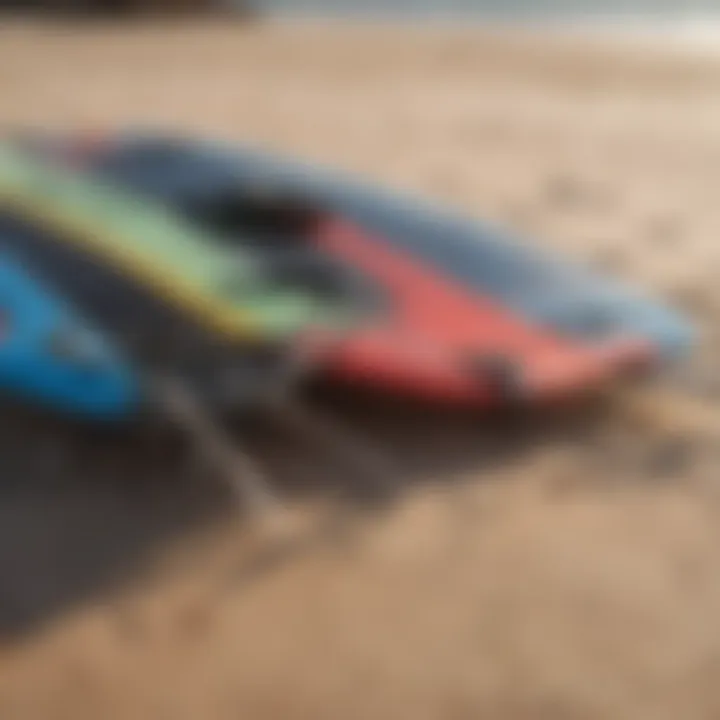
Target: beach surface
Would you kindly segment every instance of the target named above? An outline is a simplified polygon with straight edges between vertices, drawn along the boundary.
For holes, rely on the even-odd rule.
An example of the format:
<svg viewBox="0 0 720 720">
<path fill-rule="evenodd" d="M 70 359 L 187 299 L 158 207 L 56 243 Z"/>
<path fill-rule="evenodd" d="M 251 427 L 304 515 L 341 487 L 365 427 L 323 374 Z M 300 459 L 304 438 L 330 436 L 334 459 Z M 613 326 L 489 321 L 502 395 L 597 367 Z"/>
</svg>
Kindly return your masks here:
<svg viewBox="0 0 720 720">
<path fill-rule="evenodd" d="M 218 590 L 218 579 L 240 543 L 232 528 L 150 554 L 143 581 L 90 595 L 0 648 L 0 719 L 5 720 L 275 720 L 457 720 L 713 720 L 720 715 L 720 513 L 719 391 L 720 249 L 720 62 L 710 53 L 667 51 L 662 42 L 643 42 L 641 51 L 629 41 L 466 28 L 321 24 L 245 25 L 229 21 L 205 24 L 89 25 L 10 23 L 0 26 L 0 126 L 113 128 L 129 124 L 193 131 L 259 143 L 425 194 L 524 234 L 532 241 L 605 269 L 677 304 L 696 320 L 702 344 L 658 411 L 639 419 L 622 407 L 605 411 L 596 423 L 563 425 L 546 432 L 515 430 L 518 437 L 498 438 L 498 431 L 415 413 L 401 429 L 372 425 L 375 440 L 408 461 L 424 481 L 409 482 L 399 505 L 365 523 L 349 542 L 326 545 L 238 588 Z M 0 577 L 0 599 L 12 596 L 11 579 Z M 704 409 L 686 421 L 686 399 Z"/>
</svg>

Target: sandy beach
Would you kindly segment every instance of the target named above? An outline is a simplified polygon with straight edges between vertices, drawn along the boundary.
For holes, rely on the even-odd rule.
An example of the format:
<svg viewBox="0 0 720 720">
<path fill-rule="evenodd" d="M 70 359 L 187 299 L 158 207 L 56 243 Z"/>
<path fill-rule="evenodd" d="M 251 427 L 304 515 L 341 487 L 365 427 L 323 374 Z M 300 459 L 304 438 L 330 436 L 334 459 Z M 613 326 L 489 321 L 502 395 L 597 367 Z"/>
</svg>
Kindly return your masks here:
<svg viewBox="0 0 720 720">
<path fill-rule="evenodd" d="M 637 421 L 611 408 L 595 423 L 562 425 L 547 431 L 515 429 L 511 438 L 479 424 L 447 422 L 428 413 L 391 430 L 378 421 L 369 428 L 375 439 L 418 470 L 399 506 L 365 524 L 350 543 L 325 547 L 232 592 L 217 593 L 217 573 L 235 552 L 235 531 L 222 531 L 191 551 L 155 547 L 144 559 L 145 580 L 79 599 L 0 647 L 0 719 L 5 720 L 271 720 L 441 720 L 714 720 L 720 713 L 720 511 L 717 428 L 720 297 L 720 202 L 720 62 L 710 54 L 665 52 L 660 42 L 636 52 L 630 43 L 461 28 L 327 25 L 242 25 L 228 24 L 81 26 L 17 23 L 0 26 L 0 126 L 164 126 L 256 142 L 429 195 L 521 232 L 533 241 L 598 265 L 677 304 L 697 320 L 703 341 L 689 369 L 673 380 L 675 394 L 700 401 L 708 414 L 683 429 L 670 402 L 663 422 Z M 0 572 L 0 599 L 13 595 Z"/>
</svg>

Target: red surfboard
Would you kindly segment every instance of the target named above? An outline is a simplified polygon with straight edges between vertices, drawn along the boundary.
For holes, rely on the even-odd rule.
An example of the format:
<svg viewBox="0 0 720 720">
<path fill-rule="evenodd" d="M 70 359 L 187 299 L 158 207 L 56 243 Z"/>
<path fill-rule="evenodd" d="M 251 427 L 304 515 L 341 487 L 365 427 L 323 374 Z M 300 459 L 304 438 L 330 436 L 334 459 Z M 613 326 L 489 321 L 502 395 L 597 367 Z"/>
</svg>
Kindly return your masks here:
<svg viewBox="0 0 720 720">
<path fill-rule="evenodd" d="M 389 311 L 384 319 L 371 327 L 358 330 L 339 346 L 326 365 L 329 374 L 340 380 L 435 401 L 476 405 L 563 399 L 602 385 L 616 376 L 642 367 L 652 361 L 651 347 L 643 340 L 625 339 L 590 348 L 537 329 L 489 298 L 471 294 L 414 258 L 393 250 L 386 242 L 341 219 L 326 219 L 319 225 L 315 239 L 322 248 L 373 278 L 388 293 Z"/>
</svg>

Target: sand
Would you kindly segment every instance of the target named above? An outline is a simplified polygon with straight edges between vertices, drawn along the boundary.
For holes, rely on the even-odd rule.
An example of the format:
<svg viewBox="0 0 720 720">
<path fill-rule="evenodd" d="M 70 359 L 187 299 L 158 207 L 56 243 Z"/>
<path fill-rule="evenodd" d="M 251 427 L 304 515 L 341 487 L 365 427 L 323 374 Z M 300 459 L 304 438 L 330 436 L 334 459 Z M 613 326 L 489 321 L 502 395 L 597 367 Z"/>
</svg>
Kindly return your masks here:
<svg viewBox="0 0 720 720">
<path fill-rule="evenodd" d="M 236 550 L 237 535 L 227 530 L 190 552 L 155 550 L 145 558 L 146 580 L 71 603 L 0 650 L 0 716 L 2 720 L 319 719 L 560 719 L 709 720 L 720 715 L 720 503 L 713 429 L 720 302 L 716 281 L 720 250 L 714 234 L 720 229 L 720 63 L 710 55 L 665 53 L 661 43 L 638 53 L 629 44 L 451 28 L 189 25 L 104 28 L 15 24 L 0 27 L 0 124 L 115 126 L 130 122 L 194 130 L 263 143 L 428 194 L 530 235 L 537 242 L 596 264 L 672 300 L 694 315 L 704 335 L 701 349 L 672 392 L 701 399 L 708 412 L 691 430 L 675 431 L 672 399 L 661 428 L 611 411 L 594 427 L 561 426 L 549 434 L 518 430 L 500 452 L 480 424 L 455 433 L 428 411 L 404 430 L 402 455 L 431 483 L 410 483 L 398 507 L 373 519 L 347 544 L 325 547 L 231 592 L 217 593 L 217 574 Z M 378 441 L 389 446 L 401 441 L 374 428 Z"/>
</svg>

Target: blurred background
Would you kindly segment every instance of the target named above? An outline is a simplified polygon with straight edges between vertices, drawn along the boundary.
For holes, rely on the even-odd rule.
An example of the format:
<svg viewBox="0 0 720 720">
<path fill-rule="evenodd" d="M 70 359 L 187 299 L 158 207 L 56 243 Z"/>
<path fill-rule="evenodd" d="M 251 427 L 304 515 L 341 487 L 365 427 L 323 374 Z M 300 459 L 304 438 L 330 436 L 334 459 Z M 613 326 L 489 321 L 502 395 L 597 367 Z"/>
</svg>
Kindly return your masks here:
<svg viewBox="0 0 720 720">
<path fill-rule="evenodd" d="M 365 15 L 373 18 L 395 16 L 408 20 L 449 17 L 489 19 L 505 16 L 511 18 L 566 19 L 570 17 L 595 17 L 613 14 L 683 18 L 696 13 L 701 19 L 717 10 L 717 3 L 712 0 L 692 0 L 680 3 L 669 0 L 614 0 L 602 4 L 584 0 L 545 0 L 541 2 L 530 0 L 513 0 L 504 3 L 488 0 L 396 0 L 392 2 L 345 0 L 187 0 L 183 2 L 134 3 L 130 2 L 79 2 L 65 1 L 53 2 L 9 0 L 2 5 L 20 10 L 35 9 L 43 10 L 80 8 L 90 10 L 105 8 L 117 10 L 130 7 L 146 12 L 155 7 L 174 9 L 182 7 L 197 9 L 221 7 L 236 12 L 252 11 L 274 16 L 346 17 L 355 18 Z"/>
<path fill-rule="evenodd" d="M 592 422 L 503 424 L 431 413 L 352 410 L 354 422 L 407 468 L 403 501 L 362 528 L 352 541 L 323 547 L 274 572 L 229 590 L 217 580 L 243 543 L 234 525 L 206 530 L 213 499 L 195 485 L 177 483 L 178 448 L 162 443 L 141 451 L 99 440 L 80 480 L 55 474 L 38 488 L 26 458 L 13 458 L 13 434 L 4 439 L 0 467 L 0 715 L 3 720 L 314 718 L 489 720 L 714 720 L 720 712 L 720 498 L 717 493 L 718 451 L 712 418 L 718 398 L 720 207 L 714 189 L 720 185 L 720 4 L 709 0 L 246 0 L 59 0 L 55 2 L 0 0 L 0 128 L 108 129 L 136 126 L 180 130 L 254 143 L 342 168 L 395 187 L 417 191 L 522 233 L 532 241 L 591 263 L 674 302 L 698 321 L 704 344 L 679 384 L 711 408 L 704 432 L 675 430 L 676 407 L 668 403 L 666 429 L 616 414 Z M 268 460 L 289 473 L 288 485 L 333 484 L 333 475 L 293 450 L 262 437 L 255 442 Z M 46 428 L 48 448 L 64 429 Z"/>
</svg>

